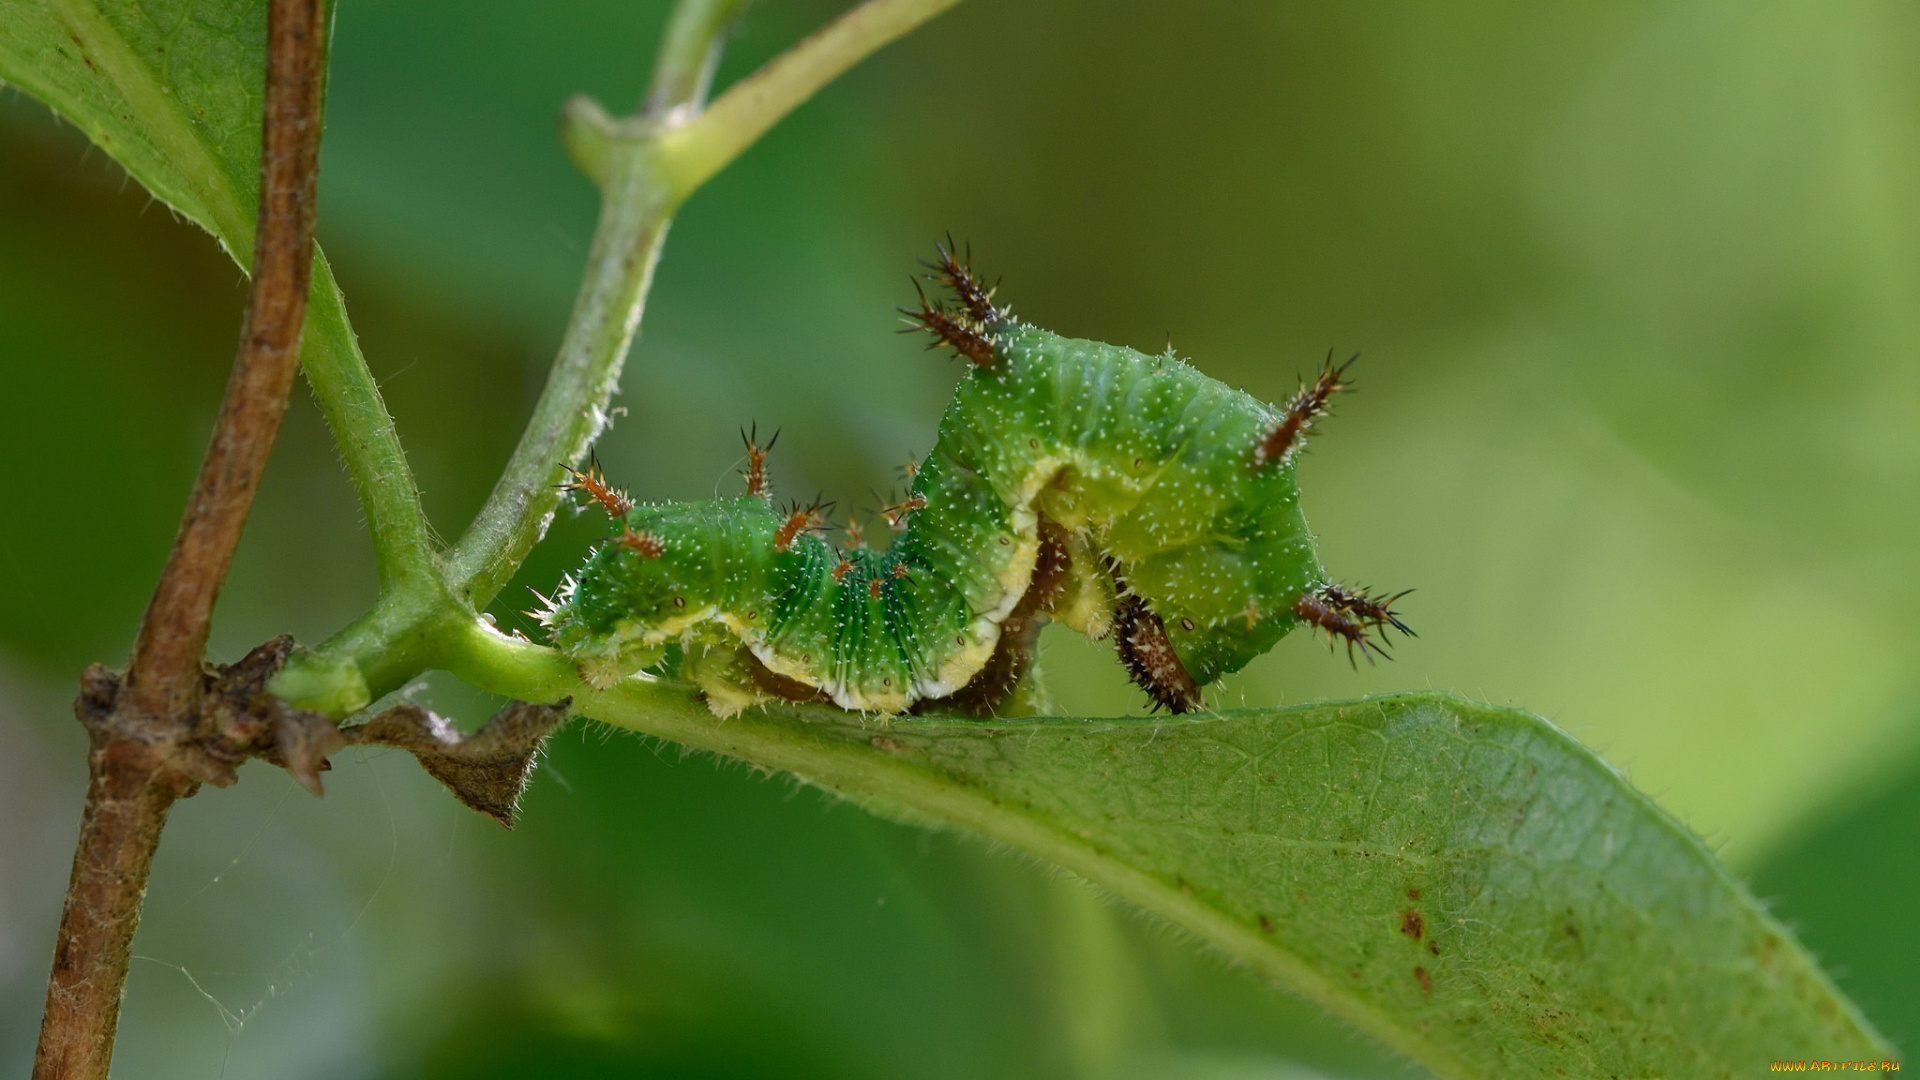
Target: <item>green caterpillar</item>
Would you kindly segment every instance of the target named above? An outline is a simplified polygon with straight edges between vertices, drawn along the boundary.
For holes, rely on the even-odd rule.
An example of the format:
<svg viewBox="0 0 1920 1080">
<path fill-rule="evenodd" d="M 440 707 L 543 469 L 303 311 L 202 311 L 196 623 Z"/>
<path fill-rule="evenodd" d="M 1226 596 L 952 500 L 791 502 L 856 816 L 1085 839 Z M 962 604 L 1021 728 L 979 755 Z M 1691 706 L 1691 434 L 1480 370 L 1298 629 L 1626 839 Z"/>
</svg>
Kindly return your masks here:
<svg viewBox="0 0 1920 1080">
<path fill-rule="evenodd" d="M 621 526 L 540 613 L 556 645 L 598 686 L 661 663 L 672 645 L 682 650 L 681 674 L 700 685 L 716 715 L 773 699 L 830 701 L 846 709 L 889 715 L 915 708 L 983 715 L 1017 707 L 1040 626 L 1051 617 L 1093 638 L 1114 637 L 1125 669 L 1156 705 L 1181 713 L 1201 707 L 1200 687 L 1241 668 L 1299 624 L 1316 626 L 1369 658 L 1383 648 L 1388 627 L 1410 633 L 1384 599 L 1330 582 L 1297 501 L 1296 458 L 1305 437 L 1343 382 L 1346 367 L 1329 364 L 1282 410 L 1213 380 L 1173 356 L 1059 336 L 1016 320 L 945 246 L 930 276 L 953 290 L 955 304 L 926 300 L 904 314 L 971 363 L 902 504 L 883 511 L 899 533 L 889 548 L 837 550 L 818 535 L 826 525 L 819 506 L 774 510 L 763 471 L 765 452 L 750 438 L 745 498 L 635 506 L 591 468 L 567 486 L 599 499 Z"/>
</svg>

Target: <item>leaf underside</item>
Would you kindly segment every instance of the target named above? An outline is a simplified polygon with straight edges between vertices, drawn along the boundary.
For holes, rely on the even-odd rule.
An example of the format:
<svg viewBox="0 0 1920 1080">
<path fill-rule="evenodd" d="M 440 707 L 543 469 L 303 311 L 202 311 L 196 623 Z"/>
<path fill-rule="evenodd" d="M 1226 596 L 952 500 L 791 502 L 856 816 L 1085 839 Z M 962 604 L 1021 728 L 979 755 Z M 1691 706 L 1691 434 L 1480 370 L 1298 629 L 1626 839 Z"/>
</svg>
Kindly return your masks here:
<svg viewBox="0 0 1920 1080">
<path fill-rule="evenodd" d="M 1165 918 L 1446 1077 L 1732 1077 L 1759 1074 L 1772 1059 L 1860 1060 L 1890 1051 L 1802 949 L 1692 835 L 1597 756 L 1538 716 L 1429 693 L 1345 703 L 1223 713 L 1192 719 L 953 721 L 902 718 L 883 728 L 824 708 L 744 714 L 701 735 L 682 740 L 797 774 L 886 815 L 959 824 L 1052 861 Z M 605 700 L 586 709 L 606 719 L 624 711 Z M 629 726 L 659 734 L 663 725 L 643 719 Z"/>
<path fill-rule="evenodd" d="M 244 267 L 251 248 L 252 212 L 256 195 L 266 4 L 261 0 L 151 0 L 94 3 L 89 0 L 7 0 L 0 4 L 0 78 L 44 102 L 82 130 L 157 197 L 216 236 Z"/>
</svg>

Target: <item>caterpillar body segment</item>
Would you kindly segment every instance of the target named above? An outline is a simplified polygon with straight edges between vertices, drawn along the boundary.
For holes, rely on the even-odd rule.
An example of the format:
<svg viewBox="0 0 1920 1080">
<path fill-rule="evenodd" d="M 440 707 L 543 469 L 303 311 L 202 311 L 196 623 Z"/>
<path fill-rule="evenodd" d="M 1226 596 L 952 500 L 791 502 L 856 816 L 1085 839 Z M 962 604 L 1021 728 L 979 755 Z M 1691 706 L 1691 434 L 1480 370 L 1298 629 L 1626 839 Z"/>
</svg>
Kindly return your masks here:
<svg viewBox="0 0 1920 1080">
<path fill-rule="evenodd" d="M 683 647 L 683 674 L 701 685 L 721 716 L 770 698 L 828 700 L 846 709 L 889 715 L 912 709 L 992 714 L 1026 692 L 1037 630 L 1050 616 L 1094 638 L 1112 635 L 1129 674 L 1158 705 L 1179 712 L 1201 707 L 1200 688 L 1245 665 L 1305 621 L 1372 659 L 1385 627 L 1406 630 L 1385 601 L 1333 584 L 1321 564 L 1298 501 L 1296 449 L 1346 370 L 1330 368 L 1288 408 L 1276 408 L 1212 379 L 1175 357 L 1053 334 L 1015 320 L 943 250 L 940 274 L 962 297 L 953 309 L 925 302 L 908 316 L 971 363 L 903 500 L 883 512 L 901 531 L 886 550 L 830 547 L 811 516 L 799 530 L 771 505 L 763 480 L 746 499 L 633 505 L 616 524 L 621 534 L 657 538 L 651 558 L 628 543 L 604 543 L 564 587 L 546 617 L 555 643 L 595 682 L 607 682 L 660 662 L 670 644 Z"/>
</svg>

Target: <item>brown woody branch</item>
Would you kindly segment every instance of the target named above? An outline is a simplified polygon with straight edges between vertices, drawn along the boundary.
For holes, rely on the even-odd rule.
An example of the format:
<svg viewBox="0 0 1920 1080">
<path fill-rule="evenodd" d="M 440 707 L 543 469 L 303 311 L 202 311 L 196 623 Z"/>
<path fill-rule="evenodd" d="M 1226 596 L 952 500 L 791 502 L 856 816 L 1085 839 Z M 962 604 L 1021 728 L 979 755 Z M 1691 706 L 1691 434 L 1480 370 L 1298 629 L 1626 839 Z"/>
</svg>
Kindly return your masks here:
<svg viewBox="0 0 1920 1080">
<path fill-rule="evenodd" d="M 126 676 L 118 680 L 98 666 L 88 671 L 76 710 L 90 734 L 89 789 L 56 948 L 34 1072 L 35 1080 L 105 1080 L 131 948 L 154 851 L 171 804 L 206 782 L 230 782 L 233 766 L 248 756 L 305 758 L 303 781 L 317 786 L 315 771 L 339 735 L 307 723 L 278 723 L 262 702 L 264 676 L 285 659 L 285 642 L 263 647 L 231 669 L 210 673 L 202 665 L 210 618 L 285 409 L 295 375 L 310 280 L 324 64 L 325 0 L 270 0 L 260 188 L 250 302 L 221 413 L 161 580 L 146 611 Z"/>
</svg>

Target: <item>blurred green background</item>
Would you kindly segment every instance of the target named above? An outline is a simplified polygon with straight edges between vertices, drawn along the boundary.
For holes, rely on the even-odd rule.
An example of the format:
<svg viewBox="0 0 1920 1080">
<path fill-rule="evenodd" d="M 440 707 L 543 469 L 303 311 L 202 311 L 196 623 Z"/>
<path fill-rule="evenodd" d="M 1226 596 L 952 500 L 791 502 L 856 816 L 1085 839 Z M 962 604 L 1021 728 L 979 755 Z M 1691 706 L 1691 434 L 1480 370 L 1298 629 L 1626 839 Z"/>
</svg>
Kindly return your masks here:
<svg viewBox="0 0 1920 1080">
<path fill-rule="evenodd" d="M 1431 687 L 1537 710 L 1586 741 L 1722 850 L 1895 1041 L 1920 1042 L 1920 596 L 1920 9 L 1889 1 L 1054 3 L 972 0 L 825 90 L 695 198 L 674 228 L 601 460 L 638 495 L 689 498 L 736 490 L 740 425 L 783 429 L 772 467 L 780 489 L 866 507 L 928 443 L 958 368 L 894 332 L 912 264 L 951 230 L 1025 317 L 1059 331 L 1181 353 L 1220 378 L 1277 401 L 1329 350 L 1364 353 L 1358 382 L 1304 464 L 1305 505 L 1336 576 L 1401 589 L 1418 638 L 1391 664 L 1355 669 L 1299 634 L 1225 686 L 1222 703 L 1260 705 Z M 790 783 L 579 725 L 559 737 L 511 836 L 456 807 L 403 756 L 346 756 L 318 802 L 262 767 L 177 809 L 157 866 L 122 1025 L 117 1077 L 1258 1077 L 1411 1075 L 1365 1043 L 1180 939 L 1017 856 L 879 821 Z M 0 90 L 0 732 L 0 1072 L 26 1072 L 84 775 L 83 742 L 66 706 L 86 662 L 122 663 L 215 413 L 245 294 L 236 269 L 36 103 Z M 442 534 L 457 535 L 505 460 L 560 334 L 592 224 L 594 196 L 555 145 L 558 103 L 580 90 L 625 109 L 640 95 L 664 3 L 341 0 L 333 62 L 319 227 Z M 283 630 L 317 641 L 371 600 L 374 576 L 357 509 L 316 410 L 297 399 L 220 608 L 213 649 L 224 658 Z M 1085 715 L 1141 709 L 1106 648 L 1049 630 L 1045 660 L 1060 704 Z M 763 0 L 728 50 L 722 81 L 755 67 L 840 7 Z M 520 579 L 548 589 L 602 525 L 563 518 Z M 473 724 L 493 703 L 437 677 L 409 692 Z"/>
</svg>

